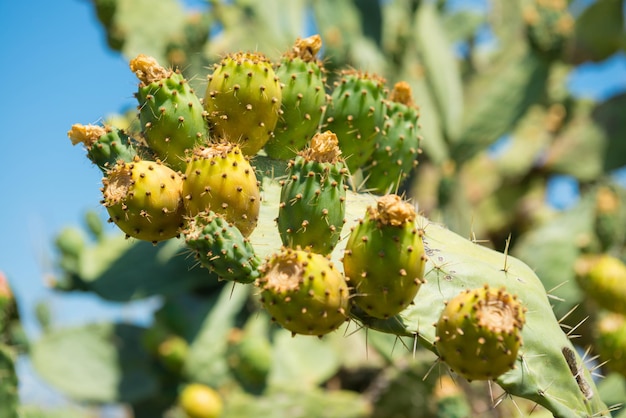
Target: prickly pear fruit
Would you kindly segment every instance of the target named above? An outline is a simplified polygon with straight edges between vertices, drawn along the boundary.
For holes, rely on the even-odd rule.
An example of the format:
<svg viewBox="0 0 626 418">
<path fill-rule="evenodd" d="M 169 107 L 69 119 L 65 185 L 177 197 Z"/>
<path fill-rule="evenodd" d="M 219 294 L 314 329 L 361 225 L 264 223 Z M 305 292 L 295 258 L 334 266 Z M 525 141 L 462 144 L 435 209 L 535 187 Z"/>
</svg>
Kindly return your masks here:
<svg viewBox="0 0 626 418">
<path fill-rule="evenodd" d="M 600 250 L 605 252 L 623 239 L 624 224 L 620 201 L 620 197 L 615 189 L 609 186 L 601 186 L 596 193 L 596 198 L 594 222 L 594 231 L 600 245 Z"/>
<path fill-rule="evenodd" d="M 575 267 L 577 280 L 587 295 L 600 306 L 608 310 L 624 314 L 626 314 L 626 264 L 617 258 L 606 254 L 600 255 L 586 255 L 577 260 Z"/>
<path fill-rule="evenodd" d="M 323 45 L 319 34 L 303 39 L 298 38 L 291 50 L 285 53 L 275 71 L 282 85 L 282 114 L 279 118 L 274 133 L 274 137 L 269 140 L 265 146 L 266 153 L 272 158 L 283 159 L 293 158 L 298 151 L 302 149 L 317 130 L 327 101 L 325 90 L 325 80 L 322 63 L 315 57 Z"/>
<path fill-rule="evenodd" d="M 364 175 L 367 189 L 379 194 L 395 192 L 417 165 L 417 160 L 421 138 L 418 125 L 419 111 L 412 101 L 411 90 L 409 84 L 405 82 L 397 82 L 394 87 L 386 104 L 387 109 L 382 131 L 376 138 L 375 149 L 367 165 L 364 169 Z"/>
<path fill-rule="evenodd" d="M 244 236 L 249 236 L 256 226 L 260 209 L 261 198 L 258 181 L 254 170 L 238 145 L 226 143 L 220 143 L 196 148 L 188 159 L 187 168 L 185 172 L 182 191 L 184 196 L 185 206 L 189 216 L 194 216 L 201 212 L 211 211 L 224 215 L 225 219 L 236 226 Z"/>
<path fill-rule="evenodd" d="M 110 221 L 115 223 L 128 236 L 155 243 L 178 236 L 180 228 L 184 225 L 184 208 L 182 198 L 182 179 L 179 174 L 159 161 L 145 161 L 136 157 L 134 161 L 129 163 L 124 162 L 116 164 L 103 179 L 102 193 L 104 198 L 102 202 L 110 216 Z"/>
<path fill-rule="evenodd" d="M 95 164 L 105 173 L 115 165 L 118 161 L 131 162 L 137 154 L 137 152 L 132 140 L 121 130 L 110 126 L 104 127 L 93 125 L 74 124 L 68 132 L 68 136 L 74 145 L 81 143 L 86 147 L 88 158 Z"/>
<path fill-rule="evenodd" d="M 157 322 L 143 333 L 141 341 L 144 347 L 164 368 L 173 373 L 179 373 L 187 358 L 189 346 L 186 340 L 172 332 L 163 325 Z"/>
<path fill-rule="evenodd" d="M 413 301 L 423 281 L 425 263 L 426 259 L 422 237 L 422 233 L 415 224 L 416 214 L 413 206 L 396 195 L 386 195 L 379 198 L 376 207 L 368 207 L 366 214 L 352 230 L 346 245 L 343 261 L 344 271 L 354 294 L 352 302 L 372 317 L 386 319 L 402 311 Z"/>
<path fill-rule="evenodd" d="M 350 307 L 348 286 L 343 276 L 328 258 L 322 255 L 298 249 L 284 248 L 272 255 L 262 269 L 262 277 L 257 280 L 257 285 L 262 289 L 261 300 L 266 309 L 275 321 L 294 334 L 298 334 L 322 336 L 338 328 L 348 317 Z"/>
<path fill-rule="evenodd" d="M 290 162 L 287 172 L 288 178 L 281 182 L 281 196 L 277 223 L 283 245 L 295 248 L 299 246 L 323 254 L 329 254 L 337 244 L 344 223 L 347 171 L 337 144 L 337 136 L 328 130 L 327 132 L 317 134 L 312 138 L 310 147 L 300 152 L 296 158 Z"/>
<path fill-rule="evenodd" d="M 185 386 L 179 396 L 179 405 L 188 418 L 217 418 L 222 415 L 223 407 L 223 402 L 219 393 L 213 389 L 205 385 L 198 383 L 192 383 Z"/>
<path fill-rule="evenodd" d="M 623 314 L 613 313 L 607 313 L 600 318 L 597 324 L 595 339 L 597 349 L 601 360 L 607 362 L 607 368 L 626 376 L 626 318 Z"/>
<path fill-rule="evenodd" d="M 251 283 L 258 278 L 261 261 L 256 255 L 254 249 L 248 239 L 243 236 L 239 229 L 227 221 L 223 216 L 210 211 L 200 213 L 188 221 L 188 227 L 183 231 L 187 246 L 195 251 L 197 258 L 203 266 L 215 272 L 221 279 L 230 280 L 241 283 Z"/>
<path fill-rule="evenodd" d="M 130 68 L 137 76 L 140 82 L 136 97 L 139 103 L 138 109 L 144 136 L 148 145 L 163 162 L 176 170 L 185 171 L 185 151 L 205 141 L 208 135 L 208 125 L 206 119 L 206 114 L 199 99 L 195 94 L 182 74 L 163 68 L 154 58 L 144 55 L 139 55 L 130 62 Z"/>
<path fill-rule="evenodd" d="M 526 26 L 526 33 L 530 46 L 538 53 L 550 59 L 555 59 L 559 57 L 566 46 L 569 39 L 574 31 L 575 20 L 568 10 L 568 3 L 561 1 L 554 1 L 532 0 L 524 3 L 523 15 Z"/>
<path fill-rule="evenodd" d="M 280 82 L 273 69 L 270 61 L 262 53 L 240 52 L 227 55 L 221 62 L 215 65 L 213 73 L 209 76 L 205 97 L 204 105 L 210 121 L 214 124 L 217 135 L 228 138 L 238 144 L 246 155 L 254 155 L 265 145 L 272 135 L 279 116 L 282 97 Z"/>
<path fill-rule="evenodd" d="M 521 330 L 525 322 L 525 310 L 517 297 L 507 292 L 504 288 L 497 290 L 486 285 L 481 288 L 466 290 L 447 302 L 436 325 L 436 334 L 435 347 L 441 359 L 460 375 L 469 380 L 489 380 L 494 379 L 514 367 L 518 351 L 522 343 Z"/>
<path fill-rule="evenodd" d="M 386 93 L 384 86 L 385 80 L 377 75 L 350 70 L 343 72 L 341 80 L 336 82 L 331 97 L 331 102 L 327 109 L 325 116 L 327 124 L 326 128 L 336 133 L 339 140 L 339 145 L 350 171 L 354 172 L 365 164 L 373 152 L 376 138 L 382 128 L 385 112 L 384 100 Z"/>
</svg>

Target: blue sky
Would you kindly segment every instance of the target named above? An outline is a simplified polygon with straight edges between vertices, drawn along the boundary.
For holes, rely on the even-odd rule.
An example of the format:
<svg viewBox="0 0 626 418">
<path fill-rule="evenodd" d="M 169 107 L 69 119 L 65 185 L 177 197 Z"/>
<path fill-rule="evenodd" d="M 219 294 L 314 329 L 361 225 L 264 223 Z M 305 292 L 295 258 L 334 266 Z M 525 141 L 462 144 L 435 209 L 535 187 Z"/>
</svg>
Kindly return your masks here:
<svg viewBox="0 0 626 418">
<path fill-rule="evenodd" d="M 78 223 L 87 209 L 96 209 L 105 217 L 104 210 L 99 207 L 101 174 L 85 157 L 82 147 L 73 147 L 65 134 L 73 123 L 96 123 L 106 115 L 134 105 L 133 93 L 137 83 L 124 58 L 107 50 L 103 31 L 96 20 L 92 6 L 87 0 L 33 1 L 0 1 L 0 37 L 3 41 L 0 61 L 4 74 L 0 143 L 2 150 L 0 154 L 0 270 L 7 274 L 20 303 L 29 333 L 36 333 L 32 314 L 35 303 L 43 298 L 51 303 L 52 311 L 61 323 L 80 323 L 103 317 L 119 315 L 119 306 L 101 303 L 92 297 L 76 294 L 56 294 L 46 289 L 43 278 L 52 271 L 52 241 L 55 234 L 65 225 Z M 622 54 L 606 63 L 584 66 L 572 79 L 571 88 L 583 96 L 601 98 L 626 90 L 626 58 Z M 123 313 L 125 317 L 142 316 L 142 310 L 125 307 Z"/>
</svg>

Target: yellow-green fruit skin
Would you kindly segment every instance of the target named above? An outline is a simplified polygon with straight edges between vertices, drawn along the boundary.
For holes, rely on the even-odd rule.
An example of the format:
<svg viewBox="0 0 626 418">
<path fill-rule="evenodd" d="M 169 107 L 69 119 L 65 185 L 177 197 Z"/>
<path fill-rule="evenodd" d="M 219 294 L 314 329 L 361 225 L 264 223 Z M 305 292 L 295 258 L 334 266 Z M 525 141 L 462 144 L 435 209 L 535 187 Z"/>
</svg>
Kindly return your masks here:
<svg viewBox="0 0 626 418">
<path fill-rule="evenodd" d="M 626 377 L 626 316 L 616 313 L 607 313 L 599 319 L 596 329 L 596 347 L 600 356 L 601 361 L 607 361 L 606 367 L 610 370 L 619 373 Z"/>
<path fill-rule="evenodd" d="M 449 365 L 452 370 L 469 380 L 492 380 L 514 367 L 519 349 L 522 344 L 521 332 L 525 319 L 525 310 L 516 297 L 501 289 L 493 289 L 486 286 L 481 288 L 464 291 L 447 303 L 440 316 L 439 321 L 435 324 L 437 337 L 435 345 L 441 359 Z"/>
<path fill-rule="evenodd" d="M 104 186 L 102 190 L 104 198 L 102 202 L 108 211 L 111 220 L 128 236 L 152 242 L 156 242 L 169 239 L 179 235 L 180 228 L 184 225 L 184 208 L 182 198 L 182 179 L 178 173 L 159 162 L 141 160 L 137 159 L 128 163 L 119 163 L 111 170 L 103 180 Z"/>
<path fill-rule="evenodd" d="M 583 289 L 591 299 L 595 301 L 599 306 L 611 311 L 626 314 L 626 264 L 617 258 L 607 254 L 598 255 L 582 256 L 577 262 L 576 268 L 578 272 L 577 279 Z"/>
<path fill-rule="evenodd" d="M 336 329 L 347 320 L 350 308 L 348 286 L 342 274 L 326 256 L 298 249 L 284 248 L 271 257 L 263 268 L 263 276 L 256 283 L 262 289 L 261 300 L 272 319 L 286 329 L 295 334 L 322 336 Z"/>
<path fill-rule="evenodd" d="M 179 398 L 179 405 L 188 418 L 217 418 L 222 415 L 223 407 L 223 402 L 221 396 L 213 389 L 205 385 L 196 383 L 193 383 L 186 386 L 182 391 Z"/>
</svg>

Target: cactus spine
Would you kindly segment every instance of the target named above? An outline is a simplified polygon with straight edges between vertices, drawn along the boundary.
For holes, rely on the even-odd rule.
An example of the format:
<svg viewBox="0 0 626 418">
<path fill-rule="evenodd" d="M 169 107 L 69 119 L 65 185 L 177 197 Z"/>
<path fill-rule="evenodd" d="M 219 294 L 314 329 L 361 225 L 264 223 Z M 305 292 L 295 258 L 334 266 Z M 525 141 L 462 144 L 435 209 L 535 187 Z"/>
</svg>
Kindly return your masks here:
<svg viewBox="0 0 626 418">
<path fill-rule="evenodd" d="M 277 223 L 283 245 L 294 248 L 300 246 L 322 254 L 329 254 L 337 244 L 344 223 L 347 170 L 341 156 L 336 135 L 329 131 L 314 136 L 308 149 L 301 151 L 295 159 L 290 161 L 287 173 L 288 178 L 281 183 L 281 196 Z"/>
<path fill-rule="evenodd" d="M 343 261 L 344 270 L 354 293 L 353 303 L 371 316 L 377 318 L 388 318 L 397 314 L 407 307 L 414 299 L 422 283 L 426 258 L 422 238 L 422 233 L 415 224 L 416 213 L 413 206 L 396 195 L 387 195 L 379 198 L 376 207 L 369 206 L 365 216 L 352 230 L 346 245 Z"/>
<path fill-rule="evenodd" d="M 145 161 L 137 157 L 130 163 L 120 162 L 103 177 L 103 186 L 102 191 L 104 198 L 102 202 L 110 216 L 110 221 L 115 223 L 127 236 L 149 241 L 154 243 L 172 238 L 179 235 L 179 229 L 184 225 L 184 209 L 182 201 L 182 178 L 174 171 L 159 161 Z"/>
<path fill-rule="evenodd" d="M 210 121 L 214 124 L 217 135 L 228 139 L 239 144 L 245 155 L 254 155 L 265 145 L 272 135 L 279 116 L 282 97 L 280 83 L 273 69 L 270 61 L 261 53 L 247 53 L 241 52 L 227 55 L 220 63 L 215 66 L 213 73 L 209 76 L 204 105 L 207 111 Z"/>
<path fill-rule="evenodd" d="M 298 334 L 322 336 L 338 328 L 348 317 L 350 307 L 348 286 L 343 276 L 328 258 L 322 255 L 298 249 L 284 248 L 272 256 L 262 268 L 262 276 L 256 283 L 262 289 L 261 300 L 266 309 L 275 321 L 294 334 Z"/>
<path fill-rule="evenodd" d="M 497 290 L 486 286 L 472 290 L 468 289 L 447 302 L 436 325 L 436 337 L 435 345 L 440 357 L 444 361 L 456 372 L 469 380 L 487 380 L 494 379 L 514 367 L 518 351 L 522 344 L 521 331 L 525 321 L 525 309 L 516 297 L 501 289 Z"/>
<path fill-rule="evenodd" d="M 395 192 L 417 165 L 417 160 L 421 138 L 418 125 L 419 111 L 413 102 L 410 86 L 405 82 L 397 82 L 394 87 L 386 104 L 387 109 L 381 134 L 376 137 L 375 150 L 370 158 L 369 163 L 364 169 L 367 189 L 371 190 L 379 194 L 390 192 Z"/>
<path fill-rule="evenodd" d="M 249 236 L 256 226 L 259 214 L 261 198 L 257 179 L 254 170 L 238 145 L 225 143 L 196 148 L 188 159 L 187 168 L 185 172 L 182 192 L 184 197 L 186 209 L 189 215 L 193 216 L 201 212 L 211 211 L 224 215 L 226 220 L 236 226 L 244 236 Z"/>
<path fill-rule="evenodd" d="M 185 151 L 205 141 L 208 135 L 208 128 L 204 111 L 199 99 L 190 87 L 186 79 L 179 73 L 161 67 L 154 58 L 143 55 L 139 55 L 130 62 L 130 67 L 140 81 L 136 97 L 139 103 L 138 109 L 145 139 L 148 145 L 161 160 L 174 169 L 184 171 L 185 165 Z"/>
<path fill-rule="evenodd" d="M 324 84 L 325 80 L 322 64 L 316 57 L 323 44 L 320 35 L 315 35 L 304 39 L 297 39 L 292 49 L 284 54 L 276 70 L 276 74 L 282 83 L 282 114 L 278 120 L 274 135 L 264 147 L 269 157 L 280 159 L 286 159 L 293 158 L 298 151 L 302 149 L 317 130 L 327 101 Z"/>
</svg>

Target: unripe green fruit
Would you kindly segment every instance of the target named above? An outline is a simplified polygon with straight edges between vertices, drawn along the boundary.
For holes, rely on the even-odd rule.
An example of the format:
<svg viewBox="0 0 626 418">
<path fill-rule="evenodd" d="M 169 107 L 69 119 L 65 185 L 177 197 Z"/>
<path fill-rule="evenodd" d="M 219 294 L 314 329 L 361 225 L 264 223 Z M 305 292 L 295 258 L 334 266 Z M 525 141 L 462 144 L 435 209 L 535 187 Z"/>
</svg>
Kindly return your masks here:
<svg viewBox="0 0 626 418">
<path fill-rule="evenodd" d="M 436 337 L 435 346 L 441 359 L 445 362 L 457 373 L 469 380 L 492 380 L 515 367 L 518 350 L 522 344 L 521 331 L 525 321 L 525 310 L 517 297 L 510 294 L 504 289 L 496 290 L 486 285 L 481 288 L 464 291 L 447 303 L 436 325 Z"/>
<path fill-rule="evenodd" d="M 343 276 L 328 258 L 322 255 L 297 249 L 284 248 L 269 259 L 262 269 L 263 276 L 257 281 L 257 285 L 262 289 L 261 300 L 266 309 L 275 321 L 294 334 L 298 334 L 322 336 L 336 329 L 347 320 L 349 311 L 349 293 L 347 284 Z"/>
<path fill-rule="evenodd" d="M 626 265 L 619 259 L 604 253 L 603 255 L 596 255 L 582 256 L 576 263 L 577 280 L 588 296 L 600 306 L 611 311 L 626 314 Z"/>
<path fill-rule="evenodd" d="M 223 402 L 221 396 L 213 389 L 205 385 L 196 383 L 193 383 L 186 386 L 182 391 L 179 397 L 179 405 L 188 418 L 217 418 L 222 415 L 223 407 Z"/>
<path fill-rule="evenodd" d="M 81 143 L 86 147 L 88 158 L 102 170 L 105 175 L 119 161 L 126 162 L 131 162 L 137 155 L 136 144 L 122 130 L 108 126 L 104 127 L 93 125 L 88 125 L 74 124 L 68 132 L 68 136 L 74 145 Z"/>
<path fill-rule="evenodd" d="M 170 168 L 157 161 L 144 161 L 136 157 L 132 163 L 119 163 L 111 170 L 103 180 L 104 186 L 102 190 L 104 198 L 102 202 L 110 216 L 109 221 L 115 223 L 127 236 L 153 242 L 165 240 L 178 236 L 180 229 L 184 223 L 184 209 L 182 199 L 182 178 Z"/>
<path fill-rule="evenodd" d="M 413 206 L 396 195 L 386 195 L 378 199 L 376 207 L 369 207 L 364 218 L 353 228 L 347 243 L 343 259 L 344 271 L 354 294 L 353 303 L 371 316 L 384 319 L 394 316 L 406 308 L 414 299 L 422 283 L 426 258 L 421 233 L 415 224 L 416 213 Z"/>
<path fill-rule="evenodd" d="M 260 209 L 261 199 L 259 185 L 254 170 L 238 145 L 224 143 L 195 148 L 188 162 L 182 189 L 186 210 L 189 216 L 194 216 L 199 213 L 211 211 L 224 215 L 225 219 L 236 226 L 244 236 L 249 236 L 256 226 Z"/>
</svg>

